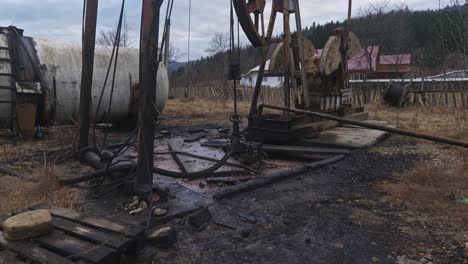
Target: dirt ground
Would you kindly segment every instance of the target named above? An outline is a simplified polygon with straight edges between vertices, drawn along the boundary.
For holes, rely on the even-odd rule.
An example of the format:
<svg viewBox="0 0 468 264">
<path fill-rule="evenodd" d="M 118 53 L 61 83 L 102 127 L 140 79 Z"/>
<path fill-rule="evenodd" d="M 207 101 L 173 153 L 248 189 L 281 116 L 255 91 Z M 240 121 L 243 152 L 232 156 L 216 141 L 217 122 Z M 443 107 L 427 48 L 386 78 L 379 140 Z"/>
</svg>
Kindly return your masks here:
<svg viewBox="0 0 468 264">
<path fill-rule="evenodd" d="M 398 178 L 411 172 L 422 160 L 447 162 L 447 151 L 431 144 L 409 142 L 395 138 L 369 150 L 357 151 L 341 162 L 312 173 L 216 203 L 210 209 L 213 215 L 213 221 L 205 230 L 197 231 L 183 220 L 173 223 L 178 231 L 178 241 L 172 250 L 157 250 L 157 258 L 151 258 L 152 263 L 467 263 L 467 205 L 457 205 L 447 197 L 424 197 L 429 205 L 435 203 L 431 199 L 443 201 L 449 207 L 456 208 L 460 212 L 424 210 L 417 204 L 413 204 L 414 196 L 400 203 L 394 203 L 393 194 L 384 187 L 390 183 L 398 185 Z M 244 222 L 238 214 L 248 214 L 255 218 L 255 222 Z M 141 263 L 150 263 L 149 258 Z M 467 187 L 465 181 L 462 189 Z"/>
<path fill-rule="evenodd" d="M 456 201 L 468 196 L 467 152 L 458 148 L 396 136 L 392 136 L 382 144 L 369 149 L 356 151 L 343 161 L 306 175 L 216 203 L 210 209 L 214 219 L 203 231 L 195 230 L 182 219 L 172 222 L 178 232 L 178 241 L 172 249 L 166 250 L 147 247 L 140 256 L 137 263 L 468 263 L 468 205 Z M 0 213 L 6 213 L 38 202 L 45 202 L 59 206 L 78 209 L 86 201 L 81 190 L 66 188 L 55 184 L 54 180 L 57 176 L 91 170 L 73 159 L 72 153 L 75 140 L 74 130 L 51 130 L 46 140 L 21 142 L 15 147 L 2 145 L 0 151 L 0 162 L 26 175 L 26 179 L 0 175 L 1 190 Z M 399 110 L 376 105 L 367 107 L 372 119 L 391 121 L 399 127 L 439 135 L 468 140 L 466 132 L 467 111 L 440 109 L 420 109 L 414 108 Z M 229 103 L 219 102 L 169 100 L 162 124 L 167 127 L 201 125 L 229 126 L 228 120 L 232 107 Z M 245 116 L 248 110 L 248 103 L 240 103 L 240 112 Z M 246 214 L 255 220 L 250 223 L 243 221 L 239 215 Z"/>
<path fill-rule="evenodd" d="M 179 241 L 171 251 L 158 250 L 156 258 L 148 258 L 154 263 L 468 263 L 468 205 L 456 203 L 457 197 L 468 197 L 468 174 L 466 168 L 466 152 L 458 148 L 395 136 L 380 145 L 367 150 L 357 151 L 343 161 L 319 171 L 217 203 L 210 208 L 214 220 L 204 231 L 195 230 L 182 220 L 174 223 L 178 229 Z M 467 112 L 448 109 L 423 109 L 413 108 L 401 110 L 374 105 L 366 107 L 372 119 L 391 121 L 401 128 L 456 138 L 466 139 Z M 256 219 L 256 223 L 245 223 L 238 214 L 252 214 Z M 223 107 L 214 107 L 216 114 L 211 118 L 216 118 Z"/>
</svg>

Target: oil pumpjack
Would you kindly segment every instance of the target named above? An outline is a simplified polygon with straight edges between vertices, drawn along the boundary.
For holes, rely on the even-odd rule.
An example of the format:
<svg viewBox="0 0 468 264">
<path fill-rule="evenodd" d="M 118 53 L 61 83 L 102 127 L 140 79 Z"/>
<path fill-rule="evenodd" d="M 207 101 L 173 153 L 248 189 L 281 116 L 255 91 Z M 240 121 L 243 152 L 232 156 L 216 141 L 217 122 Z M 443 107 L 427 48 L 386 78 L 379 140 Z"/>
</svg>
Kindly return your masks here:
<svg viewBox="0 0 468 264">
<path fill-rule="evenodd" d="M 337 28 L 327 42 L 322 52 L 318 54 L 312 42 L 303 36 L 299 0 L 232 0 L 241 27 L 252 45 L 263 50 L 259 71 L 252 99 L 246 138 L 253 141 L 283 143 L 294 141 L 308 132 L 318 130 L 322 120 L 308 116 L 293 115 L 287 112 L 280 114 L 265 114 L 263 110 L 268 107 L 264 105 L 258 105 L 259 98 L 262 87 L 263 77 L 274 76 L 284 77 L 284 107 L 324 113 L 344 117 L 363 112 L 363 108 L 353 106 L 353 92 L 348 83 L 348 60 L 360 51 L 361 47 L 358 39 L 355 34 L 350 31 L 351 1 L 349 1 L 348 23 L 345 28 Z M 283 34 L 278 38 L 273 37 L 276 18 L 282 14 L 283 18 Z M 295 18 L 296 31 L 292 34 L 290 23 L 292 14 Z M 271 3 L 271 14 L 267 23 L 264 14 Z M 265 69 L 270 52 L 272 54 L 268 69 Z"/>
</svg>

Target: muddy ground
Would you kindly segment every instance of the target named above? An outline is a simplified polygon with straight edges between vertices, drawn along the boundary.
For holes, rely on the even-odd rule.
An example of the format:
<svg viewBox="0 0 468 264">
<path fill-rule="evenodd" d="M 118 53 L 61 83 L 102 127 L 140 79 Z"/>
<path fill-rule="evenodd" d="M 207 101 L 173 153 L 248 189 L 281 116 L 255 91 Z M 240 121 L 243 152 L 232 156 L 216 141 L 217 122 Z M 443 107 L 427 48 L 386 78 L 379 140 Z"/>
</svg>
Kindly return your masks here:
<svg viewBox="0 0 468 264">
<path fill-rule="evenodd" d="M 214 218 L 207 227 L 200 231 L 189 225 L 185 219 L 177 220 L 171 223 L 178 230 L 178 241 L 172 249 L 166 250 L 147 246 L 137 263 L 468 263 L 468 257 L 464 242 L 467 238 L 463 226 L 450 222 L 442 224 L 423 217 L 404 206 L 396 206 L 386 200 L 387 194 L 378 186 L 384 181 L 394 181 L 393 176 L 412 170 L 421 159 L 441 163 L 446 156 L 430 143 L 416 143 L 391 137 L 386 142 L 368 150 L 358 150 L 344 160 L 314 172 L 248 193 L 217 202 L 209 208 Z M 239 215 L 247 216 L 250 221 L 243 220 Z"/>
</svg>

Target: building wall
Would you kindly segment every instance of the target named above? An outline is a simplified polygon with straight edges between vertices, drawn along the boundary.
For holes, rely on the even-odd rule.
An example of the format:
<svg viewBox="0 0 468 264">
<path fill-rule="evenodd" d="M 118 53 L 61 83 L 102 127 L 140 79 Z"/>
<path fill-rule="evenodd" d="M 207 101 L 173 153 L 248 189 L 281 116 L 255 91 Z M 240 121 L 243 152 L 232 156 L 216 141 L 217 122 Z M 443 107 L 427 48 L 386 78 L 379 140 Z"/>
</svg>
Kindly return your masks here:
<svg viewBox="0 0 468 264">
<path fill-rule="evenodd" d="M 277 88 L 282 86 L 283 84 L 283 77 L 264 77 L 262 84 L 264 86 L 268 86 L 272 88 Z M 258 73 L 256 72 L 252 72 L 247 75 L 243 76 L 241 80 L 241 85 L 249 87 L 253 87 L 255 86 L 258 75 Z"/>
</svg>

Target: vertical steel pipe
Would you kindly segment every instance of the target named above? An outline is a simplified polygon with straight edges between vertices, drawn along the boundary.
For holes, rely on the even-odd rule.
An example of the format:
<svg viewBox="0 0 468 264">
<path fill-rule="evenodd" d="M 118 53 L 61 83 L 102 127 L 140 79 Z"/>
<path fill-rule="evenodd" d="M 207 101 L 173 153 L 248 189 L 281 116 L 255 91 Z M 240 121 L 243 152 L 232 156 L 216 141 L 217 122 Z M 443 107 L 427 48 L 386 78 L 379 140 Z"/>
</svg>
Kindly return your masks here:
<svg viewBox="0 0 468 264">
<path fill-rule="evenodd" d="M 82 55 L 82 72 L 81 81 L 79 115 L 79 129 L 80 133 L 79 146 L 81 150 L 89 146 L 88 138 L 90 125 L 92 85 L 93 80 L 94 60 L 95 47 L 98 6 L 98 0 L 86 0 L 84 29 Z"/>
<path fill-rule="evenodd" d="M 140 194 L 148 193 L 152 190 L 154 141 L 154 124 L 157 117 L 157 113 L 155 105 L 156 95 L 155 87 L 157 87 L 157 73 L 159 65 L 157 60 L 158 56 L 159 28 L 160 10 L 163 0 L 143 0 L 140 42 L 140 72 L 139 76 L 140 82 L 140 94 L 139 119 L 138 150 L 137 175 L 135 185 L 135 191 Z"/>
</svg>

